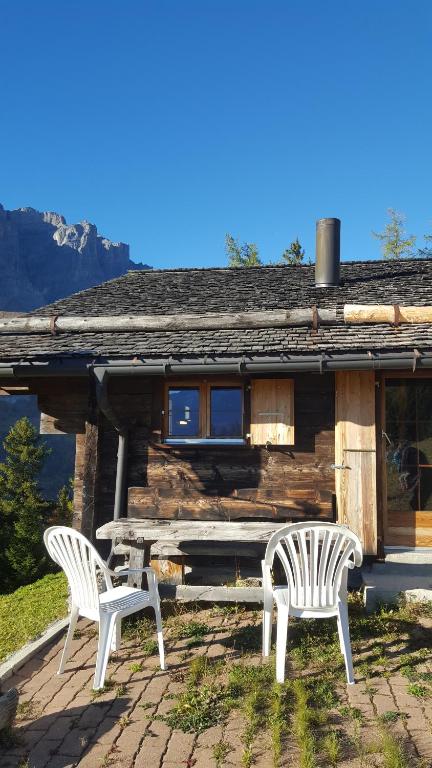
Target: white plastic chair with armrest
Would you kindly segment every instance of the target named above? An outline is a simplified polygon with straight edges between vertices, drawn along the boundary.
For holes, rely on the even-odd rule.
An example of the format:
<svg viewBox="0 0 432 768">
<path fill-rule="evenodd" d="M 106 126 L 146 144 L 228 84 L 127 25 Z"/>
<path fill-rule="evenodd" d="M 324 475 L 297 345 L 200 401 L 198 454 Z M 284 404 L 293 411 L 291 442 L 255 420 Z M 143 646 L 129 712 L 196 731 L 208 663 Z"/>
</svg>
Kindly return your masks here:
<svg viewBox="0 0 432 768">
<path fill-rule="evenodd" d="M 362 548 L 359 538 L 344 525 L 316 522 L 302 522 L 285 526 L 271 536 L 267 546 L 265 558 L 262 562 L 264 599 L 263 622 L 263 657 L 270 654 L 273 604 L 276 603 L 277 615 L 276 661 L 276 680 L 283 683 L 285 676 L 285 660 L 289 615 L 304 618 L 323 618 L 336 617 L 341 651 L 344 657 L 348 684 L 354 683 L 354 678 L 349 631 L 347 600 L 347 571 L 362 564 Z M 275 556 L 279 558 L 287 579 L 287 584 L 274 586 L 272 582 L 272 569 Z"/>
<path fill-rule="evenodd" d="M 65 526 L 54 526 L 47 529 L 44 534 L 45 545 L 51 557 L 64 571 L 68 580 L 71 594 L 70 621 L 59 669 L 58 674 L 63 672 L 70 653 L 71 644 L 78 617 L 82 616 L 99 623 L 99 638 L 94 683 L 94 690 L 103 688 L 110 651 L 119 649 L 121 637 L 121 622 L 122 618 L 150 606 L 155 612 L 160 663 L 161 668 L 165 669 L 164 649 L 159 595 L 156 576 L 152 568 L 112 571 L 102 559 L 93 545 L 79 532 Z M 146 573 L 148 582 L 148 591 L 126 586 L 113 587 L 111 577 L 126 576 L 137 571 Z M 97 579 L 98 570 L 104 576 L 106 591 L 99 593 Z"/>
</svg>

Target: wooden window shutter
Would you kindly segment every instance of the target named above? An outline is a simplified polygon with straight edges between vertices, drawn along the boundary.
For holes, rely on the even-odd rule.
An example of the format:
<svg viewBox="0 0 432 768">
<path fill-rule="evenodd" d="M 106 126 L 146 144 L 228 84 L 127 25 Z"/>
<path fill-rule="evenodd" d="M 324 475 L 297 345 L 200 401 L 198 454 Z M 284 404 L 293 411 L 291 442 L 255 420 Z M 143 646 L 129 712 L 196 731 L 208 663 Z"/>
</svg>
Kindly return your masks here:
<svg viewBox="0 0 432 768">
<path fill-rule="evenodd" d="M 290 379 L 253 379 L 251 383 L 251 425 L 250 432 L 252 445 L 264 445 L 268 442 L 274 445 L 294 445 L 294 381 Z"/>
</svg>

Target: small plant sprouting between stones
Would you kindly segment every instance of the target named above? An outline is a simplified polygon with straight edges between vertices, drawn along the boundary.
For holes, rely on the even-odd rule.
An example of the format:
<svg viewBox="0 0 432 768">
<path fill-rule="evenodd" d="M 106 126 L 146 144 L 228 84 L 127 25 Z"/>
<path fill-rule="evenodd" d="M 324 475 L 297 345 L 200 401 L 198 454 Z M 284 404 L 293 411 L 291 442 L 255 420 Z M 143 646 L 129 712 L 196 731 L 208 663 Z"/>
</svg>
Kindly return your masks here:
<svg viewBox="0 0 432 768">
<path fill-rule="evenodd" d="M 326 757 L 329 764 L 333 768 L 337 768 L 337 766 L 341 756 L 341 736 L 337 731 L 333 730 L 324 736 L 322 743 L 322 749 Z"/>
<path fill-rule="evenodd" d="M 408 693 L 417 698 L 421 699 L 425 698 L 430 694 L 430 690 L 426 686 L 416 682 L 411 682 L 407 687 Z"/>
<path fill-rule="evenodd" d="M 138 672 L 142 671 L 143 667 L 141 662 L 134 662 L 129 665 L 129 670 L 134 673 L 138 673 Z"/>
<path fill-rule="evenodd" d="M 213 746 L 212 751 L 213 756 L 216 762 L 216 768 L 222 768 L 224 764 L 225 759 L 232 750 L 232 747 L 225 741 L 222 739 Z"/>
<path fill-rule="evenodd" d="M 142 644 L 141 649 L 145 657 L 152 656 L 158 652 L 158 644 L 156 640 L 149 638 Z"/>
<path fill-rule="evenodd" d="M 384 724 L 391 724 L 395 723 L 399 720 L 406 720 L 408 716 L 406 713 L 398 711 L 389 710 L 383 713 L 379 718 L 380 722 Z"/>
<path fill-rule="evenodd" d="M 211 628 L 207 624 L 193 619 L 185 623 L 180 623 L 179 626 L 175 627 L 173 632 L 173 636 L 178 639 L 183 639 L 187 640 L 187 646 L 190 648 L 201 645 L 206 635 L 211 632 Z"/>
</svg>

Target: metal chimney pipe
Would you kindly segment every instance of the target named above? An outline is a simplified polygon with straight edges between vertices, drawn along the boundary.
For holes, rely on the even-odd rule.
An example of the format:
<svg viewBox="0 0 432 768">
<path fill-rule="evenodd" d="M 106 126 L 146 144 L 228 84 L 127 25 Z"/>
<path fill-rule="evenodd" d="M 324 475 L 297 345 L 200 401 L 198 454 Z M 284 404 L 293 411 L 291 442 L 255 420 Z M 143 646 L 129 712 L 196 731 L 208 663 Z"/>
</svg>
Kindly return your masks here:
<svg viewBox="0 0 432 768">
<path fill-rule="evenodd" d="M 334 287 L 339 285 L 340 281 L 340 231 L 341 221 L 337 218 L 324 218 L 316 221 L 316 253 L 315 276 L 315 285 L 318 287 Z"/>
</svg>

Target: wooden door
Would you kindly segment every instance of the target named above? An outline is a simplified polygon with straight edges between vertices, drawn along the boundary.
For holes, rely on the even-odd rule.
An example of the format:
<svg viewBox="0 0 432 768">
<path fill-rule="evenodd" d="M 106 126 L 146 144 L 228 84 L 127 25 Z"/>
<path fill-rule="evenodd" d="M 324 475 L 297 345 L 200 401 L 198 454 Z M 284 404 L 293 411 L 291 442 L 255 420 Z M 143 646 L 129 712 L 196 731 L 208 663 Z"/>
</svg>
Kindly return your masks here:
<svg viewBox="0 0 432 768">
<path fill-rule="evenodd" d="M 348 525 L 361 539 L 365 554 L 372 555 L 377 554 L 377 503 L 376 480 L 376 436 L 375 413 L 375 372 L 340 371 L 336 375 L 336 417 L 335 440 L 336 489 L 338 521 Z"/>
<path fill-rule="evenodd" d="M 386 546 L 419 547 L 432 547 L 432 378 L 408 376 L 397 378 L 392 376 L 385 379 L 383 447 L 384 485 L 384 500 L 386 507 L 384 534 L 384 542 Z"/>
</svg>

